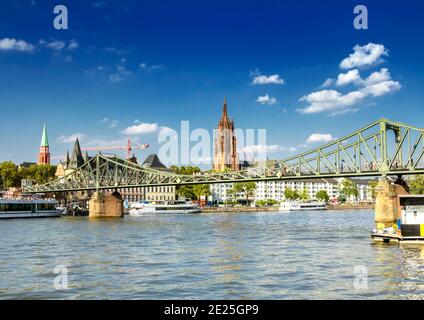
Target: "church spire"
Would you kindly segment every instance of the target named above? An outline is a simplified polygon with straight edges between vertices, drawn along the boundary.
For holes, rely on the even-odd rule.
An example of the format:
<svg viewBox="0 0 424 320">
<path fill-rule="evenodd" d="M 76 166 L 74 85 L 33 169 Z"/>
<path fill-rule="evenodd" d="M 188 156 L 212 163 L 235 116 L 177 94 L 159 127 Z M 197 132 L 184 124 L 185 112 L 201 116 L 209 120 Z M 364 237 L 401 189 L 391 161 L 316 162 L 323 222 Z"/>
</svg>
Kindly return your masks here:
<svg viewBox="0 0 424 320">
<path fill-rule="evenodd" d="M 48 139 L 48 138 L 46 126 L 44 123 L 43 129 L 41 141 L 40 146 L 43 147 L 47 147 L 49 146 Z"/>
<path fill-rule="evenodd" d="M 223 117 L 227 116 L 227 100 L 225 95 L 224 97 L 223 112 Z"/>
<path fill-rule="evenodd" d="M 42 136 L 40 144 L 39 152 L 38 157 L 38 164 L 50 164 L 50 158 L 49 145 L 47 131 L 46 126 L 44 123 L 43 129 Z"/>
<path fill-rule="evenodd" d="M 82 154 L 80 145 L 78 137 L 77 136 L 75 143 L 71 158 L 71 165 L 73 168 L 77 168 L 83 164 L 84 162 L 83 156 Z"/>
</svg>

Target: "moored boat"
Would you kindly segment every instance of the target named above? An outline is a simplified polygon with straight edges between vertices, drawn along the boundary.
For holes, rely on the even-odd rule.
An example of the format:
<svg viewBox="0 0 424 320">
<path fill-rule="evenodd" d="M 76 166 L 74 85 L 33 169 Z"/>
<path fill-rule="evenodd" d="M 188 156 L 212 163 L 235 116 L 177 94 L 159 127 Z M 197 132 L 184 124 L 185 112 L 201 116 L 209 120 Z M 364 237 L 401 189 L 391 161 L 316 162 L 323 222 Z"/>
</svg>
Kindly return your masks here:
<svg viewBox="0 0 424 320">
<path fill-rule="evenodd" d="M 23 218 L 34 218 L 55 217 L 59 217 L 62 215 L 62 211 L 56 208 L 58 204 L 58 201 L 51 199 L 34 199 L 30 198 L 28 199 L 22 198 L 18 199 L 8 198 L 0 198 L 0 219 Z"/>
<path fill-rule="evenodd" d="M 197 204 L 182 200 L 176 200 L 172 201 L 156 201 L 152 202 L 144 201 L 129 204 L 129 216 L 137 216 L 145 214 L 159 213 L 166 214 L 181 214 L 200 213 L 201 211 Z"/>
<path fill-rule="evenodd" d="M 280 203 L 279 211 L 301 211 L 320 210 L 325 210 L 326 208 L 326 203 L 324 202 L 319 202 L 314 200 L 311 200 L 307 201 L 285 201 Z"/>
<path fill-rule="evenodd" d="M 397 222 L 387 228 L 381 224 L 371 232 L 371 237 L 374 241 L 378 241 L 388 243 L 392 242 L 401 243 L 424 244 L 424 195 L 399 195 L 399 202 L 401 215 Z"/>
</svg>

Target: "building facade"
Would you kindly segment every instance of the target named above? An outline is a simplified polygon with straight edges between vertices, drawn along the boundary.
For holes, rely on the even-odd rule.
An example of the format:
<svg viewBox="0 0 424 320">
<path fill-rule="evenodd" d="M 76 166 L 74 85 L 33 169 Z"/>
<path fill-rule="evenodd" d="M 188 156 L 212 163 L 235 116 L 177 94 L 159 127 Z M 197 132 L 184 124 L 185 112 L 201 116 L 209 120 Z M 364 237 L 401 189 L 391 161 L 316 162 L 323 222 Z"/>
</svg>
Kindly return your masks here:
<svg viewBox="0 0 424 320">
<path fill-rule="evenodd" d="M 340 178 L 336 179 L 332 178 L 328 178 L 324 179 L 312 179 L 292 180 L 270 181 L 257 181 L 253 199 L 255 202 L 261 200 L 268 200 L 285 201 L 285 190 L 288 189 L 294 190 L 300 193 L 305 190 L 309 199 L 315 199 L 318 191 L 322 190 L 326 191 L 329 196 L 330 200 L 334 200 L 339 199 L 341 183 L 346 178 Z M 213 203 L 224 203 L 228 201 L 242 201 L 245 199 L 245 195 L 241 193 L 236 195 L 235 198 L 229 191 L 233 188 L 233 183 L 227 183 L 223 184 L 213 184 L 210 188 Z M 368 183 L 373 180 L 357 179 L 348 179 L 355 183 L 358 191 L 358 196 L 356 197 L 352 196 L 347 199 L 348 202 L 370 202 L 374 201 L 372 194 L 372 189 Z"/>
<path fill-rule="evenodd" d="M 47 132 L 46 125 L 44 125 L 42 135 L 39 151 L 38 158 L 38 163 L 39 165 L 50 164 L 50 155 L 48 137 Z"/>
<path fill-rule="evenodd" d="M 227 102 L 225 97 L 224 101 L 222 115 L 219 121 L 214 144 L 214 153 L 213 170 L 222 172 L 227 169 L 234 170 L 239 170 L 240 168 L 237 152 L 237 142 L 234 130 L 234 121 L 229 119 L 228 115 Z"/>
</svg>

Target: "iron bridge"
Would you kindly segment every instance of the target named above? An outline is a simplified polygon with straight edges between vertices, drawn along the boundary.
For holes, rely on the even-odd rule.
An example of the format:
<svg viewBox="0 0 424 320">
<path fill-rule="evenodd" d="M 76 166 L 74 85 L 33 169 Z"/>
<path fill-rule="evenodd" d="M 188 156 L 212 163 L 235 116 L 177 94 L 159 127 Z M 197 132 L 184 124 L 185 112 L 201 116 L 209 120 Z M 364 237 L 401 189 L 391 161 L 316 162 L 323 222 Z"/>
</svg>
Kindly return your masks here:
<svg viewBox="0 0 424 320">
<path fill-rule="evenodd" d="M 225 172 L 207 172 L 191 175 L 181 175 L 145 167 L 135 164 L 117 156 L 108 156 L 100 153 L 87 161 L 80 167 L 58 179 L 45 184 L 28 187 L 23 190 L 28 193 L 80 191 L 87 190 L 98 190 L 154 186 L 165 186 L 226 183 L 260 181 L 307 179 L 314 178 L 330 178 L 399 175 L 420 174 L 424 173 L 424 164 L 423 160 L 424 148 L 424 129 L 388 120 L 383 118 L 343 137 L 316 148 L 282 160 L 267 161 L 266 165 L 259 167 L 254 167 L 239 171 Z"/>
</svg>

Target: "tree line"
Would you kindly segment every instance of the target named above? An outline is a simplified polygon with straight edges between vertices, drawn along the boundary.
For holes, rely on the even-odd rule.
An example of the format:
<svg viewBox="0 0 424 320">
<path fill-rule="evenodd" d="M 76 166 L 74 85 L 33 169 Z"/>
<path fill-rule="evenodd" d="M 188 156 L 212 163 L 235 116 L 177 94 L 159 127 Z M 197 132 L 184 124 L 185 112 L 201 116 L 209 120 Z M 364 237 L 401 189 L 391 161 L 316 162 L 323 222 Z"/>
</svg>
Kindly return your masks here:
<svg viewBox="0 0 424 320">
<path fill-rule="evenodd" d="M 54 179 L 55 179 L 55 175 L 57 166 L 49 165 L 32 165 L 28 167 L 20 167 L 10 161 L 7 161 L 0 163 L 0 190 L 5 190 L 9 188 L 17 187 L 21 187 L 21 180 L 26 179 L 35 181 L 35 183 L 40 184 L 46 183 Z"/>
</svg>

